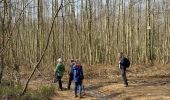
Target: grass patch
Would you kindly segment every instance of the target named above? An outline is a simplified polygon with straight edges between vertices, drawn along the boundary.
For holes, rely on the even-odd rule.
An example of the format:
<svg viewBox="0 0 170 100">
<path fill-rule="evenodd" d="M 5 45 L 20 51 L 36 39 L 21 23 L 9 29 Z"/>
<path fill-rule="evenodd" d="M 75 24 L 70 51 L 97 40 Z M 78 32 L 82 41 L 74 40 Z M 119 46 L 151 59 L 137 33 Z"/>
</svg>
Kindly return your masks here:
<svg viewBox="0 0 170 100">
<path fill-rule="evenodd" d="M 5 84 L 9 82 L 3 81 L 6 82 L 1 84 L 0 85 L 0 100 L 5 100 L 3 99 L 8 100 L 49 100 L 52 95 L 54 94 L 56 87 L 54 86 L 42 86 L 38 89 L 33 91 L 34 90 L 28 90 L 26 94 L 21 97 L 21 96 L 18 95 L 22 92 L 23 88 L 24 87 L 17 85 L 19 86 L 11 86 L 7 84 Z"/>
<path fill-rule="evenodd" d="M 41 86 L 40 88 L 36 90 L 31 92 L 31 91 L 27 93 L 27 94 L 22 97 L 22 100 L 50 100 L 50 98 L 54 93 L 56 88 L 54 87 L 56 86 Z"/>
<path fill-rule="evenodd" d="M 0 95 L 17 95 L 22 92 L 22 86 L 8 87 L 10 86 L 0 86 Z"/>
<path fill-rule="evenodd" d="M 55 87 L 53 86 L 43 86 L 39 88 L 37 94 L 36 92 L 36 96 L 40 98 L 41 100 L 45 100 L 49 99 L 49 97 L 53 95 L 55 91 Z"/>
<path fill-rule="evenodd" d="M 17 85 L 19 86 L 15 86 L 3 85 L 1 83 L 0 88 L 0 99 L 5 99 L 9 100 L 7 99 L 12 100 L 14 99 L 17 100 L 19 99 L 19 95 L 22 91 L 23 87 L 22 89 L 22 86 Z"/>
</svg>

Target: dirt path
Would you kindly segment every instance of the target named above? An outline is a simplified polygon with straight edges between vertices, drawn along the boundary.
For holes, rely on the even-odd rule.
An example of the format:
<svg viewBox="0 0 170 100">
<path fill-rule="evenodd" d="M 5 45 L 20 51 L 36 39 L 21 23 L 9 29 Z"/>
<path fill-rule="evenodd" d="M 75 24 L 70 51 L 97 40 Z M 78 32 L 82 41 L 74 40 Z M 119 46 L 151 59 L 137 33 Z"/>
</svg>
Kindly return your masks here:
<svg viewBox="0 0 170 100">
<path fill-rule="evenodd" d="M 120 76 L 116 74 L 117 73 L 113 71 L 115 75 L 109 74 L 109 79 L 108 76 L 101 77 L 94 77 L 89 79 L 85 79 L 84 82 L 85 88 L 85 92 L 82 99 L 80 100 L 170 100 L 170 74 L 169 69 L 170 71 L 170 66 L 166 66 L 168 67 L 160 67 L 163 69 L 156 68 L 152 68 L 152 70 L 147 70 L 151 68 L 149 68 L 144 70 L 144 68 L 136 71 L 131 69 L 130 68 L 131 72 L 129 71 L 127 75 L 129 81 L 129 85 L 128 87 L 124 87 L 121 80 Z M 79 98 L 74 98 L 73 85 L 72 83 L 71 90 L 66 90 L 60 91 L 56 89 L 56 90 L 55 94 L 50 98 L 53 100 L 79 100 Z M 52 79 L 50 76 L 49 79 L 46 80 L 39 77 L 34 79 L 30 82 L 30 87 L 35 87 L 35 88 L 42 85 L 51 85 Z M 66 81 L 65 80 L 62 87 L 66 87 Z M 56 84 L 52 84 L 57 87 L 59 86 Z"/>
<path fill-rule="evenodd" d="M 170 100 L 170 77 L 168 76 L 164 77 L 156 77 L 130 78 L 129 81 L 129 85 L 128 87 L 124 87 L 121 83 L 121 81 L 116 82 L 114 81 L 107 81 L 99 79 L 93 80 L 92 80 L 89 85 L 87 81 L 85 92 L 85 94 L 82 100 Z M 72 90 L 56 91 L 56 94 L 51 98 L 54 100 L 79 100 L 79 98 L 74 98 L 73 88 Z M 95 82 L 92 82 L 93 81 Z"/>
</svg>

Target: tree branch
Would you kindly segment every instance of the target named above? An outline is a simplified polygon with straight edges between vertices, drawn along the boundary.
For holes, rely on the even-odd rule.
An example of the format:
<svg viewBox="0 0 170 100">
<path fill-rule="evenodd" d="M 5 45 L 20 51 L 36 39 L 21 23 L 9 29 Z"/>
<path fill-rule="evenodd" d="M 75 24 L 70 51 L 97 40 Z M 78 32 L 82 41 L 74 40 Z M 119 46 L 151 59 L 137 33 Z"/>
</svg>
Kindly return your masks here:
<svg viewBox="0 0 170 100">
<path fill-rule="evenodd" d="M 34 68 L 26 83 L 24 88 L 21 94 L 20 93 L 21 96 L 25 94 L 28 86 L 28 84 L 31 79 L 37 68 L 41 62 L 44 56 L 49 44 L 50 36 L 51 36 L 54 25 L 55 20 L 59 12 L 63 7 L 63 0 L 62 1 L 59 8 L 58 9 L 52 21 L 52 25 L 47 39 L 47 43 L 43 52 L 40 59 L 34 67 Z"/>
<path fill-rule="evenodd" d="M 36 68 L 37 72 L 45 79 L 46 79 L 46 76 L 40 72 L 38 68 Z M 31 67 L 35 65 L 34 64 L 30 59 Z"/>
<path fill-rule="evenodd" d="M 8 51 L 4 49 L 8 48 L 7 47 L 7 43 L 8 45 L 10 38 L 11 40 L 12 33 L 15 28 L 17 25 L 17 24 L 21 19 L 21 17 L 24 12 L 24 11 L 29 4 L 31 4 L 31 3 L 33 0 L 29 2 L 24 6 L 24 7 L 22 11 L 20 12 L 19 17 L 14 25 L 12 29 L 9 33 L 10 34 L 5 44 L 5 47 L 0 50 L 0 56 L 4 51 Z M 1 23 L 4 24 L 4 23 L 5 22 Z M 10 22 L 9 24 L 11 24 Z M 4 25 L 3 24 L 3 26 L 4 26 Z M 8 26 L 9 26 L 9 25 L 8 24 Z M 3 27 L 2 26 L 2 28 L 3 28 Z"/>
</svg>

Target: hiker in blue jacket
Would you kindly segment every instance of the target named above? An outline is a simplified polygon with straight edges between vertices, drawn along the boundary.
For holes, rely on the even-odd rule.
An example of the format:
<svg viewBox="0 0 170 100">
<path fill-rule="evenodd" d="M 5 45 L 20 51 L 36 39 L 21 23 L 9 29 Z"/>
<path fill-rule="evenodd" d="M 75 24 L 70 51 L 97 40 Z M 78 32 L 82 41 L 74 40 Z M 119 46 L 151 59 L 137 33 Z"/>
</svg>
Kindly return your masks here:
<svg viewBox="0 0 170 100">
<path fill-rule="evenodd" d="M 126 69 L 127 67 L 125 59 L 126 59 L 123 54 L 124 53 L 119 53 L 119 68 L 121 72 L 121 74 L 125 87 L 129 86 L 128 85 L 128 83 L 126 75 Z"/>
<path fill-rule="evenodd" d="M 81 99 L 82 97 L 82 83 L 84 78 L 82 66 L 79 62 L 75 62 L 77 63 L 73 66 L 73 71 L 72 69 L 73 73 L 74 87 L 75 98 L 76 96 L 77 98 L 77 90 L 79 90 L 79 94 Z"/>
<path fill-rule="evenodd" d="M 73 58 L 71 61 L 69 73 L 69 77 L 68 86 L 67 87 L 69 91 L 70 89 L 71 83 L 73 79 L 73 74 L 72 69 L 73 71 L 73 67 L 75 64 L 75 60 Z"/>
</svg>

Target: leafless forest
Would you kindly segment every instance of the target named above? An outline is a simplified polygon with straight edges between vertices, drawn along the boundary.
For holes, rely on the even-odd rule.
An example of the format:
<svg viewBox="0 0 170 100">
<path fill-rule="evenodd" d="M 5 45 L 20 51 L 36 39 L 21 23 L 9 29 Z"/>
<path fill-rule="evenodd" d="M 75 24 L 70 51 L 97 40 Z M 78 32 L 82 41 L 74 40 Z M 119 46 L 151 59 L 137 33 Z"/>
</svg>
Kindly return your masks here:
<svg viewBox="0 0 170 100">
<path fill-rule="evenodd" d="M 132 64 L 168 64 L 170 60 L 170 0 L 0 0 L 0 82 L 5 74 L 4 71 L 5 68 L 9 68 L 12 70 L 18 69 L 18 66 L 22 66 L 28 69 L 30 65 L 36 68 L 43 68 L 48 65 L 55 66 L 57 58 L 62 57 L 66 63 L 71 58 L 79 59 L 83 63 L 90 65 L 102 64 L 109 65 L 117 64 L 118 57 L 117 56 L 118 52 L 124 52 L 130 60 Z M 49 68 L 53 70 L 53 67 Z"/>
</svg>

